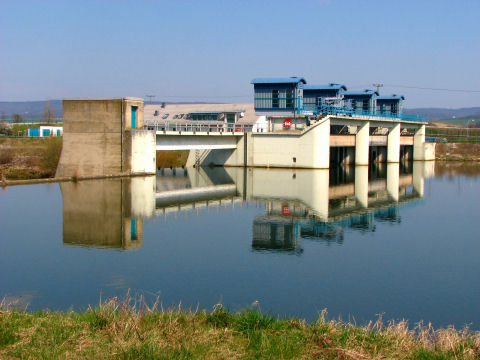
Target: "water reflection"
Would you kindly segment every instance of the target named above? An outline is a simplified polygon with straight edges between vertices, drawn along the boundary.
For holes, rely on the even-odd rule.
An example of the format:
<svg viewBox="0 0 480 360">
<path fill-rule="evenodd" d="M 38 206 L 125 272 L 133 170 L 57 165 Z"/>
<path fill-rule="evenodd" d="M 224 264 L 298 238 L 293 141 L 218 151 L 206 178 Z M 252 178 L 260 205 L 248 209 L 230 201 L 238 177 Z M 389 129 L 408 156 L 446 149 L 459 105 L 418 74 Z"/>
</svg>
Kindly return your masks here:
<svg viewBox="0 0 480 360">
<path fill-rule="evenodd" d="M 64 183 L 60 184 L 63 202 L 63 244 L 68 245 L 126 250 L 141 247 L 143 243 L 143 219 L 154 216 L 155 206 L 154 192 L 155 188 L 155 178 L 150 176 L 145 178 L 137 178 L 113 180 L 96 180 Z"/>
<path fill-rule="evenodd" d="M 401 222 L 400 207 L 419 200 L 424 196 L 424 178 L 433 176 L 433 163 L 416 162 L 399 164 L 383 164 L 366 167 L 340 167 L 328 170 L 297 170 L 244 168 L 209 168 L 164 170 L 155 176 L 109 180 L 95 180 L 61 184 L 63 203 L 63 243 L 67 245 L 125 250 L 143 247 L 143 223 L 145 219 L 181 212 L 236 203 L 251 202 L 265 204 L 265 214 L 254 217 L 252 227 L 252 250 L 257 251 L 272 251 L 299 254 L 303 253 L 301 240 L 305 239 L 342 244 L 345 236 L 345 230 L 374 231 L 376 221 L 395 223 Z"/>
</svg>

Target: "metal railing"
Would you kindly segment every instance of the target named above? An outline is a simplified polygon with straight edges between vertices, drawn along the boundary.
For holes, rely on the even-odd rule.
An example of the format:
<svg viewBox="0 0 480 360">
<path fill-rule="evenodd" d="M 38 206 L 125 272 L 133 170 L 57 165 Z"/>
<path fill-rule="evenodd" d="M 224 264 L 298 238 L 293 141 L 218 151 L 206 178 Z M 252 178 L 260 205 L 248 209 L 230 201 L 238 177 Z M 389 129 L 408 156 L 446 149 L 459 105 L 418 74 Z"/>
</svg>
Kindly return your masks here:
<svg viewBox="0 0 480 360">
<path fill-rule="evenodd" d="M 480 143 L 480 136 L 472 135 L 461 135 L 441 134 L 427 134 L 426 137 L 426 142 L 445 143 Z"/>
<path fill-rule="evenodd" d="M 212 124 L 178 123 L 173 122 L 169 121 L 153 121 L 145 124 L 145 128 L 148 130 L 162 131 L 189 132 L 203 132 L 238 133 L 251 132 L 254 125 L 244 124 Z"/>
<path fill-rule="evenodd" d="M 398 119 L 405 121 L 413 121 L 426 122 L 427 120 L 425 117 L 411 114 L 395 113 L 384 111 L 365 110 L 363 109 L 347 107 L 343 107 L 328 105 L 304 104 L 303 107 L 303 113 L 311 113 L 321 115 L 332 115 L 339 116 L 356 117 L 360 117 Z"/>
</svg>

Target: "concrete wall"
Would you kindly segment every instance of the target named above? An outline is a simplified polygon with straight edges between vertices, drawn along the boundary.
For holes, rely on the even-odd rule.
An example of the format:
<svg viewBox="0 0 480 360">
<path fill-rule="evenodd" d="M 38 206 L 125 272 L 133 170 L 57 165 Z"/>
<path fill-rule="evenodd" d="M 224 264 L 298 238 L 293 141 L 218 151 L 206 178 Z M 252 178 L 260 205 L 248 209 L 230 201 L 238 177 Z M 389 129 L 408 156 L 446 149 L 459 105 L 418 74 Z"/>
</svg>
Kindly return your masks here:
<svg viewBox="0 0 480 360">
<path fill-rule="evenodd" d="M 156 173 L 156 136 L 155 131 L 141 130 L 126 130 L 124 134 L 125 144 L 124 168 L 124 172 L 139 173 Z"/>
<path fill-rule="evenodd" d="M 64 126 L 63 147 L 56 175 L 57 177 L 70 176 L 80 177 L 89 176 L 98 176 L 137 172 L 154 172 L 155 165 L 151 163 L 153 157 L 147 152 L 152 151 L 155 158 L 155 149 L 151 147 L 151 135 L 141 132 L 138 136 L 132 135 L 135 130 L 128 130 L 131 126 L 131 106 L 138 106 L 137 114 L 136 129 L 143 128 L 143 100 L 135 98 L 119 98 L 117 99 L 64 99 L 63 104 L 63 122 Z M 140 150 L 141 146 L 146 146 L 146 150 Z M 126 157 L 128 149 L 129 153 L 128 162 Z M 141 159 L 142 155 L 146 159 Z"/>
<path fill-rule="evenodd" d="M 400 153 L 402 148 L 402 159 L 428 160 L 434 159 L 435 151 L 434 145 L 426 144 L 424 134 L 424 126 L 420 124 L 409 124 L 416 131 L 415 136 L 401 136 L 401 129 L 405 124 L 393 121 L 367 121 L 350 118 L 344 119 L 327 117 L 323 120 L 310 126 L 302 131 L 281 130 L 268 133 L 247 133 L 237 142 L 236 149 L 228 150 L 191 151 L 187 164 L 191 166 L 197 163 L 203 165 L 268 167 L 303 168 L 329 168 L 331 161 L 346 164 L 367 165 L 372 162 L 381 163 L 398 163 L 400 159 Z M 331 124 L 338 125 L 339 123 L 345 126 L 355 124 L 356 135 L 331 135 Z M 380 127 L 389 135 L 370 135 L 370 123 L 374 129 Z M 283 121 L 270 122 L 270 128 L 275 127 L 279 128 Z M 328 156 L 333 147 L 333 157 Z"/>
<path fill-rule="evenodd" d="M 125 127 L 125 129 L 132 129 L 132 124 L 131 122 L 132 118 L 131 113 L 132 115 L 132 106 L 137 106 L 136 119 L 136 125 L 135 129 L 143 129 L 144 125 L 144 103 L 142 99 L 137 99 L 127 98 L 123 103 Z"/>
<path fill-rule="evenodd" d="M 251 134 L 251 142 L 249 141 L 247 145 L 247 150 L 249 157 L 248 166 L 265 167 L 286 167 L 309 168 L 316 168 L 320 169 L 329 167 L 330 133 L 330 121 L 327 119 L 310 127 L 304 132 L 300 134 L 277 134 L 261 133 Z"/>
<path fill-rule="evenodd" d="M 436 144 L 434 143 L 425 143 L 424 146 L 425 156 L 424 160 L 426 161 L 430 161 L 435 160 L 435 148 Z"/>
</svg>

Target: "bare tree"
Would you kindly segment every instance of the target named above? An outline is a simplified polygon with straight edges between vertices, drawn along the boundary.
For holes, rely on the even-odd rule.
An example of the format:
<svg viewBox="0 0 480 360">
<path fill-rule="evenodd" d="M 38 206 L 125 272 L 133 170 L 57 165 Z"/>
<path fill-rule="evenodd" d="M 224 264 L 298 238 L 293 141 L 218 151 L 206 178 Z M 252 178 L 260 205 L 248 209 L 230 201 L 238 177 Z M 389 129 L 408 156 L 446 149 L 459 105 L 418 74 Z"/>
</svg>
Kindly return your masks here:
<svg viewBox="0 0 480 360">
<path fill-rule="evenodd" d="M 21 114 L 16 113 L 12 115 L 13 121 L 15 123 L 19 123 L 23 122 L 23 118 Z"/>
<path fill-rule="evenodd" d="M 54 119 L 55 121 L 55 116 L 53 108 L 51 104 L 50 100 L 46 100 L 48 101 L 46 102 L 43 114 L 43 120 L 44 122 L 50 124 Z"/>
</svg>

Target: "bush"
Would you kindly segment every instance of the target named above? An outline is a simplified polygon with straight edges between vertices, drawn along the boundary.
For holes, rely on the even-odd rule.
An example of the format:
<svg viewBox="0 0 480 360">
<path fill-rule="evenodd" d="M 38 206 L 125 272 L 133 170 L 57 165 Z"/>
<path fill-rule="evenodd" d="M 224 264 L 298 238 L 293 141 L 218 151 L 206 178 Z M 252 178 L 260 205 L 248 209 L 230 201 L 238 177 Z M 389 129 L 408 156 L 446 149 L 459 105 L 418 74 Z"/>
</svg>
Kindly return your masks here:
<svg viewBox="0 0 480 360">
<path fill-rule="evenodd" d="M 12 135 L 12 129 L 10 125 L 5 122 L 0 122 L 0 134 L 2 134 L 8 136 Z"/>
<path fill-rule="evenodd" d="M 14 154 L 13 150 L 9 149 L 0 149 L 0 164 L 8 164 L 13 162 L 14 158 Z"/>
<path fill-rule="evenodd" d="M 46 139 L 46 144 L 43 155 L 43 159 L 42 163 L 44 171 L 54 177 L 60 157 L 62 149 L 62 137 L 51 137 Z"/>
</svg>

